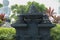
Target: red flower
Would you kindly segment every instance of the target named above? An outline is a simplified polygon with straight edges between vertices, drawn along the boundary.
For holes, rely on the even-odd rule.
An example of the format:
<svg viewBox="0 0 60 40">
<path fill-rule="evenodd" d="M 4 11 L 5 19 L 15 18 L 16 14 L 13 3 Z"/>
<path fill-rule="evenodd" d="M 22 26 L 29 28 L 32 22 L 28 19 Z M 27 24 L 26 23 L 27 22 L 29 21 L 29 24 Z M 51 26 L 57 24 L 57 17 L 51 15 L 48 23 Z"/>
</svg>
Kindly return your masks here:
<svg viewBox="0 0 60 40">
<path fill-rule="evenodd" d="M 46 11 L 49 15 L 47 16 L 53 16 L 54 8 L 53 10 L 50 6 Z"/>
</svg>

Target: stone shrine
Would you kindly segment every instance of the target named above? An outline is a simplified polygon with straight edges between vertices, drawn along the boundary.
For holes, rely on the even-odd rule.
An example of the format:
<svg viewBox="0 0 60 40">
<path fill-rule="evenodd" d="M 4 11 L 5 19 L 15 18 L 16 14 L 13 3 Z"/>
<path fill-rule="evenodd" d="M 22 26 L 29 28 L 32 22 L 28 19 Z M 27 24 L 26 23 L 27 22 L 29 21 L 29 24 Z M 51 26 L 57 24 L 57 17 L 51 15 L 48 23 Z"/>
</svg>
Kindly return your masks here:
<svg viewBox="0 0 60 40">
<path fill-rule="evenodd" d="M 17 19 L 16 23 L 12 24 L 11 26 L 15 28 L 16 30 L 16 40 L 51 40 L 50 33 L 50 29 L 56 25 L 54 24 L 52 24 L 49 19 L 47 15 L 46 16 L 45 12 L 39 12 L 33 3 L 30 7 L 29 12 L 27 14 L 21 13 L 23 14 L 18 15 L 18 21 Z"/>
</svg>

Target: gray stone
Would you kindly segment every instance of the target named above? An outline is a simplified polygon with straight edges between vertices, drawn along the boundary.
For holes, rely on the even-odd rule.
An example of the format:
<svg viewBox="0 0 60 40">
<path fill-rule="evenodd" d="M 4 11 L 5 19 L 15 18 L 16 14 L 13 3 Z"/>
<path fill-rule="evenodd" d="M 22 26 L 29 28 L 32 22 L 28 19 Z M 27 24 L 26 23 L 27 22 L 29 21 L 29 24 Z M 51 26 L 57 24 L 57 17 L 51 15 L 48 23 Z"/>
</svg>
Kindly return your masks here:
<svg viewBox="0 0 60 40">
<path fill-rule="evenodd" d="M 56 25 L 54 24 L 53 24 L 49 21 L 48 16 L 44 13 L 46 12 L 39 12 L 33 4 L 32 4 L 28 13 L 29 14 L 23 14 L 23 13 L 18 16 L 18 21 L 17 19 L 16 23 L 12 24 L 11 26 L 15 28 L 16 30 L 16 40 L 51 40 L 50 33 L 50 29 Z"/>
<path fill-rule="evenodd" d="M 11 27 L 11 24 L 9 22 L 5 22 L 2 26 L 3 27 L 7 27 L 7 28 Z"/>
</svg>

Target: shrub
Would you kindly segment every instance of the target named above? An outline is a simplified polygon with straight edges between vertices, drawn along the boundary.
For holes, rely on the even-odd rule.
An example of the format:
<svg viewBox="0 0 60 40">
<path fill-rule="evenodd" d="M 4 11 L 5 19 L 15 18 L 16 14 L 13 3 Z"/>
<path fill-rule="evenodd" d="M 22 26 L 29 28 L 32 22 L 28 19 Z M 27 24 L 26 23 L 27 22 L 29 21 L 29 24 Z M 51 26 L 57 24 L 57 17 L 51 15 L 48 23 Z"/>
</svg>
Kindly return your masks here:
<svg viewBox="0 0 60 40">
<path fill-rule="evenodd" d="M 3 23 L 2 19 L 1 21 L 0 19 L 0 23 Z"/>
<path fill-rule="evenodd" d="M 57 24 L 56 27 L 52 28 L 51 31 L 51 35 L 53 39 L 54 40 L 60 40 L 60 24 Z"/>
<path fill-rule="evenodd" d="M 16 32 L 14 28 L 8 28 L 0 27 L 0 40 L 14 40 L 15 34 Z"/>
<path fill-rule="evenodd" d="M 15 14 L 20 14 L 18 13 L 22 14 L 21 13 L 25 14 L 28 13 L 31 5 L 34 4 L 36 8 L 39 12 L 43 12 L 46 11 L 46 7 L 47 8 L 44 4 L 40 4 L 34 1 L 32 2 L 29 1 L 27 4 L 28 5 L 20 5 L 16 4 L 11 6 L 11 9 L 14 14 L 11 15 L 10 18 L 10 19 L 13 18 L 16 20 L 18 18 Z"/>
<path fill-rule="evenodd" d="M 0 8 L 3 7 L 3 4 L 0 3 Z"/>
</svg>

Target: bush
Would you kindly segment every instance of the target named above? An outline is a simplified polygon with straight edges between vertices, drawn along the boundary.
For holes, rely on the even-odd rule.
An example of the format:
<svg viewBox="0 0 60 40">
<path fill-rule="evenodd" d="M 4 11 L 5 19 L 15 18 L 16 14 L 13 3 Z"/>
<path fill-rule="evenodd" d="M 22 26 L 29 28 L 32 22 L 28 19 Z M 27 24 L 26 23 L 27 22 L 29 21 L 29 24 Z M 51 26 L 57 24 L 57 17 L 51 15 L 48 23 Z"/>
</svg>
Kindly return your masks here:
<svg viewBox="0 0 60 40">
<path fill-rule="evenodd" d="M 51 35 L 53 39 L 54 40 L 60 40 L 60 24 L 57 24 L 56 27 L 52 28 L 51 31 Z"/>
<path fill-rule="evenodd" d="M 15 38 L 16 32 L 15 28 L 10 28 L 0 27 L 0 40 L 14 40 Z M 55 27 L 51 29 L 51 35 L 53 39 L 54 40 L 60 40 L 60 24 L 56 24 L 56 26 Z"/>
<path fill-rule="evenodd" d="M 0 27 L 0 40 L 14 40 L 15 35 L 16 31 L 14 28 L 8 28 Z"/>
<path fill-rule="evenodd" d="M 46 11 L 47 7 L 43 4 L 40 4 L 34 1 L 32 2 L 29 1 L 27 4 L 28 5 L 20 5 L 16 4 L 11 6 L 11 9 L 14 14 L 11 15 L 10 18 L 10 19 L 13 18 L 16 20 L 18 18 L 15 14 L 19 14 L 23 13 L 24 14 L 28 13 L 31 5 L 34 4 L 36 9 L 40 12 L 42 12 Z"/>
</svg>

